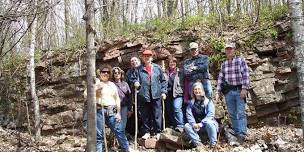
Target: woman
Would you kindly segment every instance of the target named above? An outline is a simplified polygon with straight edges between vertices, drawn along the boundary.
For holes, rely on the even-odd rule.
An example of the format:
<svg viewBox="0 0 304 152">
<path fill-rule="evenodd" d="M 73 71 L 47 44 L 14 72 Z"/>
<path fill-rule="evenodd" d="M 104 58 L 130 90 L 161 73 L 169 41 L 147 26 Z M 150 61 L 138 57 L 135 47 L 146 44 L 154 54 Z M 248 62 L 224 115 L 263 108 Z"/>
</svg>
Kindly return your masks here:
<svg viewBox="0 0 304 152">
<path fill-rule="evenodd" d="M 192 93 L 193 99 L 190 100 L 187 107 L 186 114 L 186 115 L 188 122 L 185 126 L 185 131 L 186 133 L 190 138 L 192 142 L 195 146 L 198 146 L 202 144 L 200 138 L 199 133 L 206 131 L 208 135 L 210 142 L 211 146 L 215 146 L 217 142 L 217 138 L 218 124 L 215 119 L 214 116 L 215 112 L 215 108 L 213 102 L 206 97 L 204 90 L 202 87 L 202 83 L 200 82 L 196 82 L 195 84 L 194 82 L 192 89 Z"/>
<path fill-rule="evenodd" d="M 127 122 L 127 118 L 132 114 L 131 109 L 132 111 L 131 96 L 131 91 L 129 86 L 127 82 L 124 81 L 124 72 L 121 68 L 117 67 L 114 67 L 113 70 L 113 74 L 114 84 L 116 85 L 120 99 L 121 113 L 121 117 L 123 125 L 124 130 L 126 127 Z"/>
<path fill-rule="evenodd" d="M 96 128 L 97 136 L 97 152 L 102 152 L 103 129 L 103 125 L 107 123 L 108 126 L 115 135 L 123 151 L 132 151 L 129 147 L 127 139 L 125 135 L 125 131 L 122 124 L 121 119 L 121 113 L 120 99 L 118 93 L 117 87 L 114 83 L 110 81 L 110 77 L 112 69 L 110 65 L 104 64 L 106 65 L 101 65 L 100 70 L 100 82 L 96 85 L 97 89 L 96 94 L 97 97 L 96 102 L 97 111 L 96 112 L 96 117 L 97 123 L 96 121 L 97 129 Z M 105 122 L 103 122 L 103 114 L 104 112 Z"/>
<path fill-rule="evenodd" d="M 169 57 L 168 60 L 168 69 L 166 72 L 166 76 L 168 80 L 168 88 L 167 86 L 168 93 L 168 97 L 166 103 L 167 120 L 169 120 L 170 125 L 174 125 L 176 131 L 183 132 L 184 125 L 183 116 L 182 106 L 183 104 L 183 78 L 182 71 L 177 68 L 177 59 L 174 57 Z M 174 116 L 172 120 L 172 115 Z"/>
</svg>

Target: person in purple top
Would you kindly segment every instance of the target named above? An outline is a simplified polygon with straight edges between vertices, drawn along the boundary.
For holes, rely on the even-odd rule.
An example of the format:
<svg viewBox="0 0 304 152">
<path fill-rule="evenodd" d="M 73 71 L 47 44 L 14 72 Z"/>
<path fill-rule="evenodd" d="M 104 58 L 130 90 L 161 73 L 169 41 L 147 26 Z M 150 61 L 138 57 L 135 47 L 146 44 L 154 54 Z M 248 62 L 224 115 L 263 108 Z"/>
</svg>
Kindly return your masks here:
<svg viewBox="0 0 304 152">
<path fill-rule="evenodd" d="M 131 93 L 131 92 L 130 88 L 128 84 L 128 83 L 124 81 L 124 72 L 121 68 L 117 67 L 113 67 L 113 77 L 114 83 L 117 87 L 118 92 L 121 102 L 121 117 L 124 130 L 126 127 L 128 117 L 130 117 L 132 113 Z"/>
<path fill-rule="evenodd" d="M 245 110 L 246 100 L 246 96 L 250 81 L 249 78 L 249 70 L 244 58 L 235 55 L 235 43 L 225 43 L 225 52 L 227 60 L 222 63 L 220 72 L 218 78 L 216 93 L 216 100 L 218 101 L 221 96 L 221 92 L 224 94 L 227 108 L 230 119 L 232 124 L 232 128 L 238 140 L 241 142 L 244 140 L 247 134 L 247 120 Z"/>
</svg>

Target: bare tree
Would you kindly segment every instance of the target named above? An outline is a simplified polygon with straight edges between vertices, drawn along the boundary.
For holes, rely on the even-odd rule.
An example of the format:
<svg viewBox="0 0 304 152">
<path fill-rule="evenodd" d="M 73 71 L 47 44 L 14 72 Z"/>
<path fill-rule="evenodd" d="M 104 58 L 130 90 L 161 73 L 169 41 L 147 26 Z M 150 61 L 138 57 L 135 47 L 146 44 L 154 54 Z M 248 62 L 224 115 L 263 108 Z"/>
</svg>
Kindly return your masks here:
<svg viewBox="0 0 304 152">
<path fill-rule="evenodd" d="M 94 47 L 94 31 L 93 27 L 94 9 L 94 0 L 85 0 L 85 9 L 86 11 L 83 17 L 86 23 L 86 41 L 87 63 L 87 96 L 88 124 L 87 145 L 87 151 L 92 152 L 96 151 L 96 118 L 95 120 L 96 114 L 96 99 L 95 84 L 96 80 L 95 67 L 95 61 L 96 55 Z"/>
<path fill-rule="evenodd" d="M 38 141 L 40 137 L 41 133 L 40 122 L 40 114 L 39 101 L 36 93 L 35 74 L 35 64 L 34 60 L 36 41 L 36 25 L 37 20 L 36 15 L 33 16 L 34 20 L 33 23 L 30 29 L 30 38 L 29 57 L 29 64 L 28 68 L 30 80 L 30 84 L 31 100 L 33 101 L 34 107 L 35 126 L 35 137 L 36 141 Z M 32 7 L 36 8 L 35 7 L 37 4 L 38 3 L 34 0 L 31 2 L 33 2 Z"/>
<path fill-rule="evenodd" d="M 69 42 L 69 31 L 70 21 L 69 14 L 70 16 L 69 9 L 69 0 L 64 0 L 64 15 L 65 21 L 64 19 L 65 25 L 65 44 L 66 46 Z"/>
<path fill-rule="evenodd" d="M 289 0 L 288 2 L 290 15 L 292 19 L 292 25 L 293 37 L 295 49 L 295 54 L 297 66 L 297 71 L 299 90 L 299 100 L 301 103 L 301 120 L 303 132 L 303 138 L 304 136 L 304 50 L 304 25 L 302 13 L 302 1 L 300 0 Z"/>
</svg>

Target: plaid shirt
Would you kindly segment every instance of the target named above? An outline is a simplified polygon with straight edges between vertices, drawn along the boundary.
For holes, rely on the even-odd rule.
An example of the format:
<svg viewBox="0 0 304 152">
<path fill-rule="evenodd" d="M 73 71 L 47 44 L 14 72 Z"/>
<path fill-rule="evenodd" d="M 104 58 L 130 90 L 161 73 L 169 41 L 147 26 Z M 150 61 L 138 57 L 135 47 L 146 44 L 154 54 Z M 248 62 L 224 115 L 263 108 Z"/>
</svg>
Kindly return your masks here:
<svg viewBox="0 0 304 152">
<path fill-rule="evenodd" d="M 235 56 L 232 60 L 232 61 L 227 60 L 223 63 L 222 63 L 220 72 L 218 77 L 217 88 L 217 92 L 218 94 L 221 90 L 222 89 L 221 86 L 223 82 L 223 78 L 228 84 L 236 86 L 237 85 L 242 85 L 242 88 L 248 89 L 249 87 L 250 80 L 249 79 L 249 72 L 248 67 L 244 59 L 238 56 Z"/>
</svg>

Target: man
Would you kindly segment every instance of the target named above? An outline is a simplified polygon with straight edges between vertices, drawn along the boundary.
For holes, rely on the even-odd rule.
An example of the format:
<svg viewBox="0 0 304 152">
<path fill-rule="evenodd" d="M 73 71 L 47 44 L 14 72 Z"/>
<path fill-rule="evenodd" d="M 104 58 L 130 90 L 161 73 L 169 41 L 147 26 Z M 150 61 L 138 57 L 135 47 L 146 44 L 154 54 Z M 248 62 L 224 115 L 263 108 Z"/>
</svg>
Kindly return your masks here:
<svg viewBox="0 0 304 152">
<path fill-rule="evenodd" d="M 167 82 L 165 78 L 162 70 L 160 66 L 156 64 L 152 63 L 152 59 L 153 54 L 151 50 L 145 50 L 142 54 L 142 58 L 143 64 L 138 67 L 137 71 L 132 74 L 132 80 L 134 83 L 134 87 L 139 88 L 138 97 L 138 104 L 141 117 L 143 125 L 142 127 L 143 139 L 146 139 L 150 137 L 150 133 L 156 133 L 156 137 L 159 138 L 161 130 L 162 122 L 162 105 L 161 99 L 166 99 L 167 89 Z M 150 118 L 152 118 L 152 123 L 150 123 Z"/>
<path fill-rule="evenodd" d="M 138 67 L 141 65 L 140 59 L 137 57 L 135 56 L 131 58 L 130 61 L 131 65 L 131 69 L 128 70 L 126 74 L 126 80 L 128 84 L 132 89 L 134 84 L 132 84 L 131 76 L 132 74 L 136 69 Z"/>
<path fill-rule="evenodd" d="M 212 89 L 211 84 L 209 78 L 208 66 L 209 66 L 208 56 L 199 54 L 198 45 L 197 43 L 193 42 L 192 41 L 189 45 L 190 48 L 191 58 L 188 59 L 184 61 L 183 67 L 185 76 L 189 81 L 189 85 L 188 86 L 185 84 L 186 89 L 189 88 L 191 88 L 194 83 L 199 81 L 200 82 L 203 84 L 204 91 L 206 92 L 206 97 L 208 97 L 210 99 L 212 95 Z M 185 90 L 191 94 L 192 90 L 190 89 L 189 91 Z"/>
<path fill-rule="evenodd" d="M 247 134 L 247 120 L 245 112 L 245 104 L 246 106 L 245 100 L 250 81 L 249 78 L 249 74 L 248 67 L 246 63 L 244 58 L 235 55 L 235 43 L 225 43 L 225 52 L 227 60 L 222 63 L 220 72 L 218 78 L 216 97 L 217 102 L 221 96 L 221 91 L 224 94 L 227 108 L 230 119 L 232 124 L 232 128 L 239 142 L 242 142 Z"/>
</svg>

